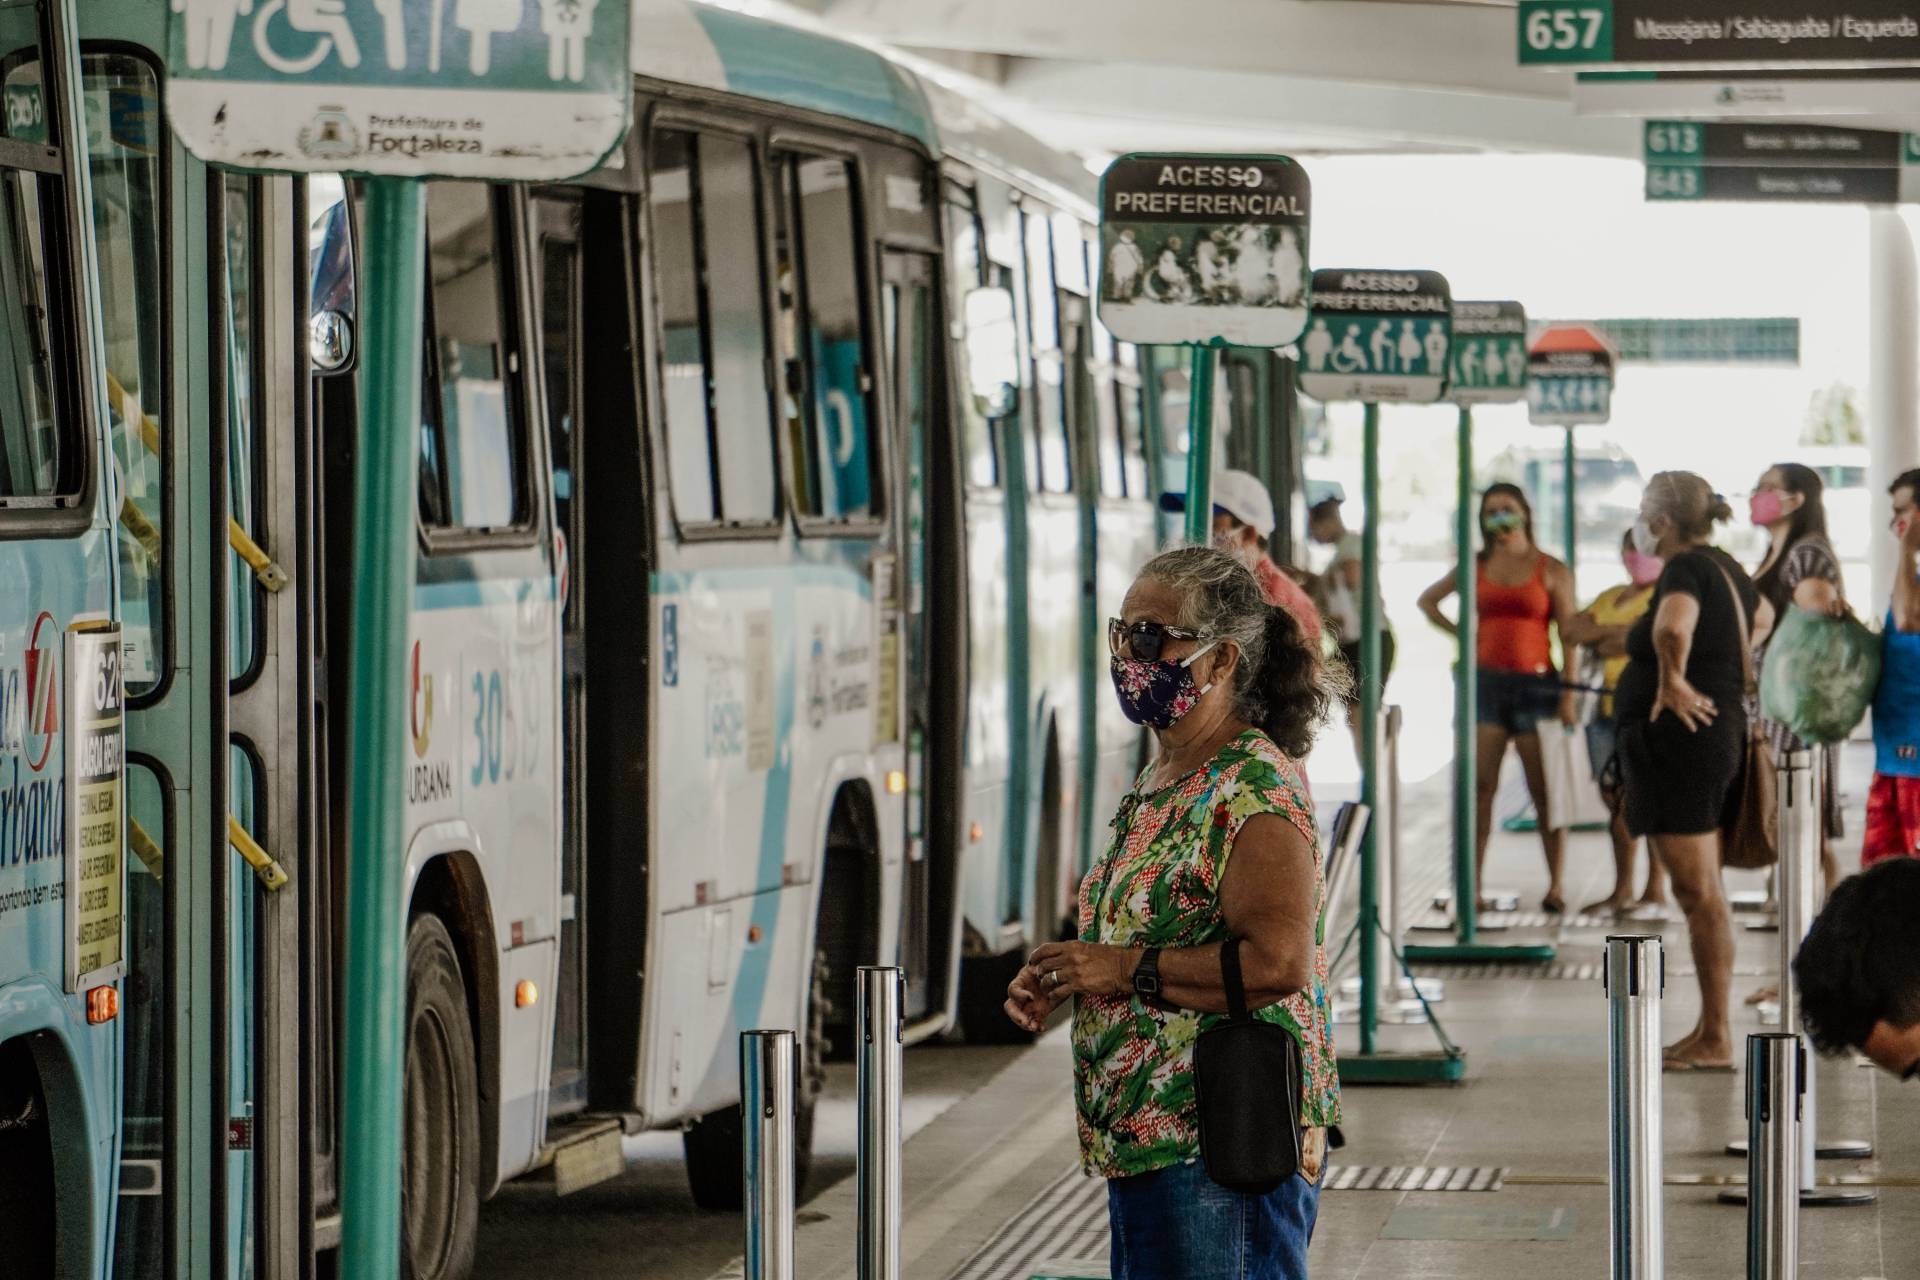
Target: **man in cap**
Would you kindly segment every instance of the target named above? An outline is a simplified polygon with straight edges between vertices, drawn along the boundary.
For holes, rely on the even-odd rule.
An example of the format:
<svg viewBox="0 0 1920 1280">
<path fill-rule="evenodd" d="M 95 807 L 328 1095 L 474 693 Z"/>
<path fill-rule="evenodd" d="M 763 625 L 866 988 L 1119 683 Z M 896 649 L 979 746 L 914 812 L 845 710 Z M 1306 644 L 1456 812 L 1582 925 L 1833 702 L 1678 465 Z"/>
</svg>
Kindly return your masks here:
<svg viewBox="0 0 1920 1280">
<path fill-rule="evenodd" d="M 1298 622 L 1309 646 L 1317 650 L 1321 644 L 1322 626 L 1318 612 L 1305 590 L 1273 561 L 1266 550 L 1276 525 L 1273 505 L 1266 486 L 1254 475 L 1240 470 L 1216 470 L 1211 479 L 1213 545 L 1241 560 L 1255 574 L 1270 605 L 1285 609 Z M 1185 494 L 1169 493 L 1163 499 L 1163 507 L 1170 511 L 1185 511 Z"/>
</svg>

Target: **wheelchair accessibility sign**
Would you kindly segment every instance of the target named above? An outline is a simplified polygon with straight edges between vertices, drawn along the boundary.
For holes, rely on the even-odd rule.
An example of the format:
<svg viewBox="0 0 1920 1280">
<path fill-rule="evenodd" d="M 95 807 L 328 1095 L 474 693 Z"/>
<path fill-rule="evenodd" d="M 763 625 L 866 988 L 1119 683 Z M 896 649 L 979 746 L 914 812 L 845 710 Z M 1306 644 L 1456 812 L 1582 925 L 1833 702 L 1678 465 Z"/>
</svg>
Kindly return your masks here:
<svg viewBox="0 0 1920 1280">
<path fill-rule="evenodd" d="M 571 178 L 594 167 L 620 142 L 630 114 L 627 0 L 171 0 L 169 114 L 185 146 L 205 162 L 259 170 L 534 180 Z"/>
<path fill-rule="evenodd" d="M 1307 331 L 1299 343 L 1301 390 L 1321 401 L 1433 403 L 1444 394 L 1453 346 L 1451 293 L 1446 278 L 1434 271 L 1371 271 L 1315 270 L 1312 283 L 1312 305 Z"/>
</svg>

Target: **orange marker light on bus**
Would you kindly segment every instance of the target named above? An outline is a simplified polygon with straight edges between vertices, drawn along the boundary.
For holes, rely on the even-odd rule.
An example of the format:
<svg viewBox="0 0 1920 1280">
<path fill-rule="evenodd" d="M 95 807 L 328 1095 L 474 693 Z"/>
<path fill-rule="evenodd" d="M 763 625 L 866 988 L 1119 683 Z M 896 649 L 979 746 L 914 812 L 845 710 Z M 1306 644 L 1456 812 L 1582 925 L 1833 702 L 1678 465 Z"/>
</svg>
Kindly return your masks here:
<svg viewBox="0 0 1920 1280">
<path fill-rule="evenodd" d="M 981 842 L 984 836 L 984 830 L 983 825 L 979 822 L 975 822 L 971 824 L 969 832 L 969 839 L 971 843 L 977 843 Z"/>
<path fill-rule="evenodd" d="M 522 980 L 517 983 L 515 990 L 515 1003 L 517 1008 L 527 1008 L 536 1004 L 539 994 L 536 983 L 530 980 Z"/>
<path fill-rule="evenodd" d="M 103 986 L 90 989 L 86 994 L 86 1014 L 88 1023 L 92 1025 L 104 1024 L 116 1018 L 119 1010 L 119 994 L 117 988 L 112 986 Z"/>
<path fill-rule="evenodd" d="M 903 794 L 907 788 L 907 777 L 904 771 L 892 770 L 886 776 L 886 787 L 888 794 L 895 795 Z"/>
</svg>

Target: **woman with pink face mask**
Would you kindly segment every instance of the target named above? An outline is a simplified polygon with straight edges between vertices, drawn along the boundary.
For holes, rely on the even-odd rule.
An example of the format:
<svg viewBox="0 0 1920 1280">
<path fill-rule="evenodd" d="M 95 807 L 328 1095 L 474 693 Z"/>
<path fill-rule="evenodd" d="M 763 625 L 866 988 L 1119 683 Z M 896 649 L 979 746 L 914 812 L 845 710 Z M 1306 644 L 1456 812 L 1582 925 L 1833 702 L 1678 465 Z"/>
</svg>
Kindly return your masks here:
<svg viewBox="0 0 1920 1280">
<path fill-rule="evenodd" d="M 1630 581 L 1607 589 L 1575 617 L 1564 632 L 1564 642 L 1597 658 L 1602 693 L 1597 713 L 1586 729 L 1591 764 L 1613 816 L 1610 825 L 1617 881 L 1609 896 L 1581 908 L 1584 913 L 1614 913 L 1649 921 L 1667 919 L 1665 873 L 1650 852 L 1646 884 L 1636 901 L 1633 886 L 1638 841 L 1627 829 L 1621 801 L 1619 773 L 1614 763 L 1618 739 L 1612 692 L 1628 662 L 1626 638 L 1633 625 L 1648 611 L 1665 560 L 1637 550 L 1630 529 L 1622 538 L 1622 560 Z M 1571 703 L 1576 693 L 1570 688 L 1564 697 Z M 1570 707 L 1562 719 L 1572 720 Z"/>
</svg>

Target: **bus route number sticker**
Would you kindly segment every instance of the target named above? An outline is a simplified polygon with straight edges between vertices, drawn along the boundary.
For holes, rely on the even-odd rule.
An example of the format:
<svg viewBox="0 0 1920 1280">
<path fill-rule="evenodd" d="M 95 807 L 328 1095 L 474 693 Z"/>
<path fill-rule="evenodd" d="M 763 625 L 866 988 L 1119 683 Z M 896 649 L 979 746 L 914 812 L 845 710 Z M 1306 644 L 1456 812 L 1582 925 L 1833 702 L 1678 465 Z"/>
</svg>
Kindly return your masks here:
<svg viewBox="0 0 1920 1280">
<path fill-rule="evenodd" d="M 1140 344 L 1225 344 L 1261 348 L 1284 348 L 1299 339 L 1307 322 L 1310 184 L 1304 169 L 1288 157 L 1133 154 L 1116 159 L 1101 180 L 1100 318 L 1117 339 Z"/>
<path fill-rule="evenodd" d="M 76 623 L 65 633 L 66 705 L 65 899 L 69 941 L 65 974 L 66 990 L 116 979 L 124 972 L 124 694 L 120 625 L 91 620 Z"/>
</svg>

